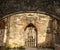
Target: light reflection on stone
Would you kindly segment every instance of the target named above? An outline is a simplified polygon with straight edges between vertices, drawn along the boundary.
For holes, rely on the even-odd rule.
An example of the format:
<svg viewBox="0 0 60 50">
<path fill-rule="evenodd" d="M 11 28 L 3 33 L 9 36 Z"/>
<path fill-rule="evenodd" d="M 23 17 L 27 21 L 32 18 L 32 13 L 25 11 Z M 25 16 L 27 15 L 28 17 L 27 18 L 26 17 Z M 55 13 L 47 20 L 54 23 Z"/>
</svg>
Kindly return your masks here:
<svg viewBox="0 0 60 50">
<path fill-rule="evenodd" d="M 46 32 L 47 32 L 48 23 L 49 23 L 50 17 L 48 15 L 44 15 L 44 14 L 38 14 L 38 13 L 22 13 L 22 14 L 16 14 L 16 16 L 15 15 L 11 16 L 11 19 L 10 20 L 12 21 L 10 23 L 12 24 L 10 25 L 10 37 L 12 35 L 12 36 L 15 36 L 16 37 L 9 40 L 9 44 L 11 44 L 12 47 L 15 46 L 15 43 L 14 42 L 12 42 L 12 40 L 15 41 L 17 46 L 21 45 L 21 46 L 24 46 L 25 45 L 25 40 L 27 38 L 28 35 L 27 34 L 29 31 L 27 28 L 26 32 L 24 32 L 25 27 L 30 23 L 34 24 L 36 27 L 38 32 L 37 34 L 38 34 L 38 44 L 43 43 L 45 41 L 46 35 L 47 33 Z M 36 32 L 34 32 L 34 29 L 32 28 L 32 34 L 30 33 L 30 35 L 32 35 L 34 39 L 36 35 L 35 35 Z M 14 23 L 14 25 L 13 24 Z M 20 24 L 22 24 L 20 25 Z M 15 22 L 15 23 L 14 22 Z M 12 25 L 13 25 L 13 26 Z M 15 26 L 14 26 L 15 25 Z M 15 28 L 16 27 L 16 28 Z M 14 35 L 15 34 L 15 35 Z M 49 37 L 48 38 L 49 38 Z"/>
</svg>

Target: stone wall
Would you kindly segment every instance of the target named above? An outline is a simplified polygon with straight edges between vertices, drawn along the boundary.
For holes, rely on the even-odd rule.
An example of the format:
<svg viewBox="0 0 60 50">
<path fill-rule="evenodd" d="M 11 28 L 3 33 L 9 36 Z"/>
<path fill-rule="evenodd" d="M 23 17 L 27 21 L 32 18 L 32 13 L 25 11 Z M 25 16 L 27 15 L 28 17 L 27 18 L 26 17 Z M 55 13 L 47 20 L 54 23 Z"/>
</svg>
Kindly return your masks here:
<svg viewBox="0 0 60 50">
<path fill-rule="evenodd" d="M 34 12 L 40 11 L 47 12 L 45 13 L 51 14 L 58 15 L 59 18 L 60 14 L 59 16 L 60 11 L 59 13 L 60 9 L 60 5 L 59 7 L 60 4 L 59 1 L 55 0 L 54 1 L 52 0 L 48 1 L 50 0 L 40 0 L 42 1 L 38 0 L 27 0 L 29 1 L 25 0 L 17 0 L 19 1 L 15 0 L 3 0 L 5 1 L 0 0 L 0 18 L 11 13 L 22 11 L 24 12 L 29 11 L 36 11 Z"/>
<path fill-rule="evenodd" d="M 4 45 L 4 37 L 5 29 L 5 25 L 6 23 L 4 19 L 2 20 L 0 20 L 0 46 L 3 45 Z"/>
<path fill-rule="evenodd" d="M 57 27 L 58 25 L 56 32 L 57 30 L 56 37 L 56 44 L 60 44 L 60 21 L 57 21 Z"/>
<path fill-rule="evenodd" d="M 46 45 L 51 46 L 52 42 L 52 31 L 51 33 L 49 23 L 51 19 L 51 17 L 50 16 L 42 14 L 36 13 L 20 13 L 22 14 L 17 14 L 10 16 L 10 28 L 9 33 L 10 31 L 9 36 L 8 44 L 12 46 L 12 47 L 23 46 L 24 46 L 25 42 L 24 40 L 25 38 L 25 34 L 24 30 L 26 26 L 30 23 L 31 23 L 36 26 L 37 30 L 38 34 L 37 32 L 38 38 L 37 36 L 38 41 L 37 42 L 38 44 L 36 45 L 41 46 L 47 47 L 45 46 L 48 46 Z M 46 31 L 49 30 L 49 32 Z M 30 18 L 31 18 L 31 19 L 30 20 Z"/>
</svg>

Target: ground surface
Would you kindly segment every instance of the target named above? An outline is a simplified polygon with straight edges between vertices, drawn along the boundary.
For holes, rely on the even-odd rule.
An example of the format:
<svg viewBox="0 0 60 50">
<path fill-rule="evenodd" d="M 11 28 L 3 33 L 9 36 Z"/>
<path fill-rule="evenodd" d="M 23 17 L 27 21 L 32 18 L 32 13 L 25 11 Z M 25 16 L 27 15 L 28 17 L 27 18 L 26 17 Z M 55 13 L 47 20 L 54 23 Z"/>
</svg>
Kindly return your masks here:
<svg viewBox="0 0 60 50">
<path fill-rule="evenodd" d="M 52 49 L 43 49 L 31 48 L 27 48 L 24 50 L 54 50 Z"/>
<path fill-rule="evenodd" d="M 25 50 L 54 50 L 52 49 L 46 49 L 48 48 L 44 49 L 39 48 L 41 49 L 33 48 L 25 48 Z M 18 49 L 9 49 L 12 50 L 20 50 Z"/>
</svg>

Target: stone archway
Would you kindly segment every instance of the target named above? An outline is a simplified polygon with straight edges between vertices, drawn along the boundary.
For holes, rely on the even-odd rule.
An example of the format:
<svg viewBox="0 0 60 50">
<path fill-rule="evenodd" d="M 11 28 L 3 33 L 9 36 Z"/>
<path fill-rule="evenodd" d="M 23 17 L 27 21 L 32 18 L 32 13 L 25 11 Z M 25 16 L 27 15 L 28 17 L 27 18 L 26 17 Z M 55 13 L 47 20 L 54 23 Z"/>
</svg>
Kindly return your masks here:
<svg viewBox="0 0 60 50">
<path fill-rule="evenodd" d="M 38 36 L 36 27 L 31 23 L 27 25 L 25 29 L 26 34 L 25 32 L 26 35 L 25 42 L 25 46 L 28 47 L 37 47 L 37 38 L 38 40 L 37 36 Z"/>
<path fill-rule="evenodd" d="M 46 34 L 47 34 L 47 27 L 48 27 L 48 24 L 51 19 L 51 17 L 49 15 L 46 15 L 46 14 L 41 14 L 41 13 L 17 13 L 17 14 L 14 14 L 9 17 L 10 20 L 9 20 L 10 27 L 8 27 L 10 30 L 9 30 L 9 39 L 7 44 L 11 45 L 12 49 L 13 47 L 17 47 L 17 46 L 24 46 L 25 45 L 25 38 L 26 36 L 24 35 L 26 33 L 24 32 L 24 28 L 26 30 L 27 28 L 31 28 L 32 27 L 33 30 L 34 30 L 33 28 L 37 29 L 37 32 L 38 32 L 38 41 L 37 38 L 36 39 L 37 42 L 36 42 L 36 45 L 33 45 L 37 47 L 38 46 L 45 42 L 45 39 L 46 39 Z M 48 37 L 49 39 L 52 39 Z M 36 30 L 35 31 L 36 32 Z M 37 33 L 36 34 L 37 35 Z M 50 35 L 49 35 L 50 36 Z M 37 37 L 37 36 L 36 36 Z"/>
</svg>

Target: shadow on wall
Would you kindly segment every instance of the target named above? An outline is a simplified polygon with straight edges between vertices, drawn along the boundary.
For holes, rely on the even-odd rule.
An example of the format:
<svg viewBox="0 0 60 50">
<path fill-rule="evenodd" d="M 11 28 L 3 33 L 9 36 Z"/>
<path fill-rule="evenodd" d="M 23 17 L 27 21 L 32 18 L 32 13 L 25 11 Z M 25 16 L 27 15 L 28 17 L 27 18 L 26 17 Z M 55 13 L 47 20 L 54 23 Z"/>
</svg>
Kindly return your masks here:
<svg viewBox="0 0 60 50">
<path fill-rule="evenodd" d="M 3 19 L 1 20 L 0 21 L 0 29 L 5 29 L 5 20 Z"/>
<path fill-rule="evenodd" d="M 0 21 L 0 50 L 4 50 L 5 48 L 4 38 L 5 28 L 6 23 L 4 19 L 3 19 L 1 20 Z"/>
<path fill-rule="evenodd" d="M 47 32 L 45 39 L 46 40 L 42 43 L 38 44 L 38 48 L 47 48 L 54 49 L 53 37 L 52 28 L 52 21 L 50 20 L 48 24 L 47 30 L 46 34 Z"/>
</svg>

